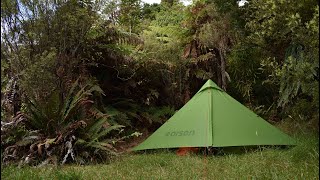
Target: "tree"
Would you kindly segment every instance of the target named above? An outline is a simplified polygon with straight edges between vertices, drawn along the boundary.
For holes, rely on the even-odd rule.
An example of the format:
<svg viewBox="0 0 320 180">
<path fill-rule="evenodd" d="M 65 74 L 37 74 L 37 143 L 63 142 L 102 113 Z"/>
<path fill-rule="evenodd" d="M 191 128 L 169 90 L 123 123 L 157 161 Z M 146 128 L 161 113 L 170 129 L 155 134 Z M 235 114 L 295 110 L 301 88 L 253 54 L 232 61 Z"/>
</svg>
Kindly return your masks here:
<svg viewBox="0 0 320 180">
<path fill-rule="evenodd" d="M 189 15 L 188 25 L 190 29 L 192 39 L 190 43 L 186 46 L 184 54 L 184 58 L 190 57 L 195 59 L 200 62 L 206 62 L 206 66 L 210 65 L 211 69 L 209 71 L 212 75 L 204 78 L 210 78 L 214 76 L 219 86 L 226 90 L 227 84 L 227 79 L 228 75 L 226 71 L 226 62 L 227 54 L 232 44 L 233 39 L 231 31 L 232 27 L 231 26 L 230 17 L 228 13 L 222 13 L 218 10 L 217 6 L 214 2 L 210 3 L 207 2 L 197 1 L 190 11 L 190 17 Z"/>
<path fill-rule="evenodd" d="M 38 154 L 42 157 L 50 158 L 52 152 L 47 151 L 48 146 L 59 149 L 55 155 L 61 156 L 66 143 L 72 143 L 73 137 L 82 138 L 90 142 L 89 146 L 94 142 L 95 146 L 90 148 L 97 151 L 109 152 L 111 146 L 105 142 L 101 145 L 98 141 L 105 140 L 106 136 L 113 128 L 109 129 L 103 126 L 106 122 L 106 115 L 93 107 L 94 102 L 102 91 L 95 83 L 95 79 L 91 77 L 87 70 L 89 62 L 85 59 L 86 51 L 90 45 L 89 34 L 96 23 L 97 14 L 91 1 L 84 0 L 56 1 L 6 1 L 2 2 L 1 20 L 4 24 L 2 47 L 1 52 L 6 61 L 1 61 L 1 65 L 8 65 L 1 71 L 14 80 L 6 82 L 10 88 L 6 96 L 13 96 L 15 102 L 16 94 L 22 95 L 20 106 L 13 114 L 5 114 L 5 123 L 1 123 L 1 127 L 10 126 L 5 128 L 5 137 L 1 137 L 4 152 L 4 160 L 13 155 L 9 152 L 12 144 L 15 150 L 21 152 L 14 158 L 24 158 L 29 154 L 31 158 Z M 86 133 L 81 132 L 81 127 L 93 125 L 92 137 L 97 139 L 88 138 Z M 28 137 L 34 129 L 34 138 L 27 140 L 23 138 Z M 31 148 L 31 154 L 27 151 Z M 31 147 L 37 147 L 36 151 Z"/>
<path fill-rule="evenodd" d="M 120 25 L 124 28 L 124 30 L 130 33 L 137 33 L 140 21 L 141 15 L 141 1 L 139 0 L 121 0 L 120 4 L 119 5 L 120 10 L 119 11 L 119 21 Z"/>
<path fill-rule="evenodd" d="M 312 111 L 307 109 L 303 109 L 301 103 L 307 102 L 314 103 L 314 106 L 319 106 L 314 102 L 318 100 L 318 88 L 317 72 L 319 68 L 319 56 L 318 43 L 319 33 L 318 29 L 319 25 L 318 21 L 315 21 L 319 15 L 318 3 L 315 1 L 276 1 L 272 0 L 264 1 L 255 0 L 250 2 L 244 6 L 246 21 L 246 29 L 248 33 L 246 41 L 261 49 L 266 58 L 261 60 L 262 65 L 261 69 L 270 71 L 268 82 L 278 86 L 278 94 L 273 95 L 278 99 L 278 107 L 282 107 L 288 113 L 297 113 L 309 117 L 310 120 L 318 111 Z"/>
</svg>

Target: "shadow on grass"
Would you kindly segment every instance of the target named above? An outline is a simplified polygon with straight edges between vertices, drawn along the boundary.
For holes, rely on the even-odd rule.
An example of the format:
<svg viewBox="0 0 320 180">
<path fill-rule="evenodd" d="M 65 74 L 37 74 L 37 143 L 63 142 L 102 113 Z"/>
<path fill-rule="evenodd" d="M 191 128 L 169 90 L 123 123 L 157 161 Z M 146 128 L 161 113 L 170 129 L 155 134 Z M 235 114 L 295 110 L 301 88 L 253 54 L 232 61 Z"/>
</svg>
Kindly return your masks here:
<svg viewBox="0 0 320 180">
<path fill-rule="evenodd" d="M 266 145 L 264 146 L 242 146 L 226 147 L 212 148 L 211 152 L 207 150 L 204 150 L 203 154 L 211 154 L 216 156 L 233 155 L 239 155 L 251 153 L 262 152 L 268 150 L 288 150 L 294 147 L 295 146 L 274 146 L 276 145 L 270 146 L 271 145 L 267 146 Z"/>
<path fill-rule="evenodd" d="M 293 148 L 295 146 L 274 146 L 276 145 L 270 146 L 271 145 L 267 146 L 243 146 L 223 147 L 211 147 L 207 148 L 203 147 L 204 148 L 199 148 L 198 152 L 193 154 L 201 156 L 216 156 L 235 155 L 239 155 L 251 153 L 262 152 L 266 150 L 288 150 Z M 160 154 L 164 153 L 175 154 L 178 149 L 179 148 L 172 148 L 168 149 L 154 149 L 144 150 L 133 152 L 130 153 L 133 154 L 150 154 L 148 155 L 156 154 Z"/>
</svg>

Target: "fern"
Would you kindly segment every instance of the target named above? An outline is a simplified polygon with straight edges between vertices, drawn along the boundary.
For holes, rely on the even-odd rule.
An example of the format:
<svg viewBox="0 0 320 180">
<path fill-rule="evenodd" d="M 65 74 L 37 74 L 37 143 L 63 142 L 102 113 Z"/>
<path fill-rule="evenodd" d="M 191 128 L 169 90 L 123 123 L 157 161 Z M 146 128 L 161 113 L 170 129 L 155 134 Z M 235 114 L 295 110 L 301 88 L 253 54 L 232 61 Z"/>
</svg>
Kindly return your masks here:
<svg viewBox="0 0 320 180">
<path fill-rule="evenodd" d="M 84 135 L 82 136 L 83 138 L 78 139 L 76 143 L 76 145 L 83 145 L 83 146 L 88 148 L 99 149 L 103 151 L 108 151 L 106 152 L 116 155 L 115 150 L 109 141 L 104 138 L 106 136 L 112 132 L 116 130 L 120 130 L 125 127 L 121 125 L 115 125 L 106 127 L 105 125 L 108 124 L 108 119 L 104 117 L 99 119 L 98 119 L 84 130 Z"/>
<path fill-rule="evenodd" d="M 99 92 L 97 93 L 103 94 L 103 92 L 101 88 L 99 86 L 95 85 L 91 85 L 88 83 L 83 86 L 80 90 L 76 92 L 76 88 L 78 85 L 78 79 L 73 85 L 68 94 L 62 110 L 60 111 L 62 112 L 61 123 L 63 123 L 66 121 L 70 120 L 70 119 L 74 112 L 76 112 L 81 106 L 81 102 L 88 101 L 86 102 L 91 102 L 86 99 L 94 94 L 91 93 L 95 92 Z"/>
<path fill-rule="evenodd" d="M 120 125 L 115 125 L 111 126 L 107 128 L 101 130 L 100 132 L 93 135 L 92 138 L 97 139 L 99 139 L 107 135 L 112 131 L 114 130 L 118 130 L 123 128 L 126 126 Z"/>
<path fill-rule="evenodd" d="M 47 116 L 44 112 L 43 114 L 42 108 L 45 107 L 38 104 L 33 100 L 29 98 L 26 97 L 26 102 L 27 110 L 26 108 L 28 115 L 29 113 L 29 121 L 28 121 L 31 126 L 32 129 L 38 130 L 47 131 L 46 122 L 50 121 L 49 120 L 47 117 Z"/>
<path fill-rule="evenodd" d="M 202 55 L 200 55 L 200 56 L 196 58 L 192 58 L 191 62 L 196 63 L 201 62 L 205 62 L 211 60 L 212 60 L 213 56 L 214 55 L 210 52 Z"/>
<path fill-rule="evenodd" d="M 108 121 L 107 120 L 106 118 L 99 118 L 101 119 L 97 119 L 95 123 L 88 129 L 87 130 L 88 134 L 90 134 L 90 136 L 93 135 L 97 134 L 100 130 L 103 125 L 104 124 Z"/>
<path fill-rule="evenodd" d="M 200 79 L 208 79 L 212 77 L 214 75 L 210 72 L 207 72 L 201 69 L 199 69 L 194 72 L 196 77 Z"/>
<path fill-rule="evenodd" d="M 301 46 L 297 45 L 292 45 L 287 49 L 286 56 L 286 60 L 281 70 L 280 89 L 279 91 L 280 95 L 278 106 L 284 107 L 285 106 L 296 97 L 298 96 L 300 92 L 311 96 L 315 96 L 312 94 L 314 87 L 315 82 L 314 79 L 315 69 L 318 65 L 313 64 L 309 62 L 307 57 Z"/>
<path fill-rule="evenodd" d="M 153 124 L 154 122 L 162 124 L 164 121 L 175 113 L 174 109 L 167 106 L 163 106 L 165 107 L 153 107 L 146 109 L 146 112 L 141 112 L 141 116 L 145 118 L 148 122 L 149 124 Z"/>
</svg>

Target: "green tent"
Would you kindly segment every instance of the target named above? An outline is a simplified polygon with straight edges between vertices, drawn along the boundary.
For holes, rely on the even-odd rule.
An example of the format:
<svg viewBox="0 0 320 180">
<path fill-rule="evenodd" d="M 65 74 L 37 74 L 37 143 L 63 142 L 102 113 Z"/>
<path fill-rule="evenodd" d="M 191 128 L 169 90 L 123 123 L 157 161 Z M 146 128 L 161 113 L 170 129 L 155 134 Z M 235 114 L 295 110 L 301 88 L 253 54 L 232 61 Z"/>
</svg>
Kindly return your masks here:
<svg viewBox="0 0 320 180">
<path fill-rule="evenodd" d="M 208 80 L 196 94 L 177 112 L 164 124 L 142 143 L 132 150 L 138 150 L 164 148 L 191 147 L 215 147 L 238 146 L 261 145 L 295 145 L 295 141 L 290 137 L 279 130 L 237 101 L 220 88 L 212 81 Z"/>
</svg>

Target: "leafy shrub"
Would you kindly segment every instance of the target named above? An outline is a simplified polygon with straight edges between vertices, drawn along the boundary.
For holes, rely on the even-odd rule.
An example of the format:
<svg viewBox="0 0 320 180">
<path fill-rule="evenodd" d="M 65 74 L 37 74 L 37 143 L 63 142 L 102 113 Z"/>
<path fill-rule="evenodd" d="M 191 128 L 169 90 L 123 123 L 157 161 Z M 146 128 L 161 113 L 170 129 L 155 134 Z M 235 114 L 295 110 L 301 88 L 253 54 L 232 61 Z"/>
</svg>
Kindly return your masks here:
<svg viewBox="0 0 320 180">
<path fill-rule="evenodd" d="M 25 119 L 21 124 L 14 124 L 13 129 L 14 136 L 7 135 L 2 141 L 6 146 L 4 151 L 6 152 L 2 160 L 8 160 L 8 157 L 14 157 L 16 161 L 21 159 L 23 163 L 31 164 L 31 162 L 36 163 L 42 161 L 41 166 L 51 162 L 57 164 L 60 160 L 63 163 L 67 162 L 67 158 L 71 159 L 75 162 L 76 156 L 80 156 L 84 153 L 90 154 L 84 158 L 94 159 L 102 153 L 107 152 L 107 156 L 103 156 L 105 160 L 110 154 L 115 154 L 115 150 L 112 146 L 117 140 L 110 140 L 109 137 L 113 131 L 124 127 L 120 125 L 110 125 L 108 121 L 110 117 L 106 114 L 94 108 L 93 93 L 104 94 L 100 87 L 90 82 L 82 84 L 77 80 L 72 86 L 61 106 L 57 94 L 53 93 L 46 103 L 42 104 L 28 98 L 23 116 Z M 21 134 L 19 129 L 25 127 Z M 17 154 L 18 149 L 21 154 Z M 90 160 L 86 159 L 87 163 Z M 32 131 L 36 133 L 31 134 Z"/>
</svg>

